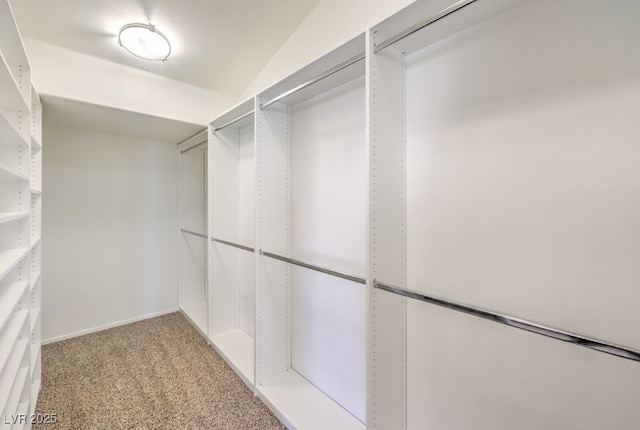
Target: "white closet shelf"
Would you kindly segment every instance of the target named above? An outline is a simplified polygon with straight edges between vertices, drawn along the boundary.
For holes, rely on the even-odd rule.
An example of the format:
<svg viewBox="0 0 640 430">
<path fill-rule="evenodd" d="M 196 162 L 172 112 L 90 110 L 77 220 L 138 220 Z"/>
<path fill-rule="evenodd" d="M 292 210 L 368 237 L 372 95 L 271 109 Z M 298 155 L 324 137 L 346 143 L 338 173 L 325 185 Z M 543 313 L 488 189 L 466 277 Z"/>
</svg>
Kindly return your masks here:
<svg viewBox="0 0 640 430">
<path fill-rule="evenodd" d="M 28 310 L 24 310 L 19 312 L 14 313 L 7 324 L 5 329 L 0 335 L 0 369 L 3 369 L 15 343 L 24 327 L 27 318 Z"/>
<path fill-rule="evenodd" d="M 276 415 L 285 421 L 290 427 L 308 430 L 338 429 L 345 430 L 365 430 L 365 424 L 361 422 L 294 370 L 291 369 L 282 373 L 266 384 L 256 386 L 260 398 L 273 410 Z"/>
<path fill-rule="evenodd" d="M 27 339 L 23 339 L 16 343 L 6 364 L 2 369 L 0 376 L 0 406 L 1 410 L 5 410 L 7 406 L 7 402 L 11 394 L 14 384 L 18 377 L 24 373 L 28 373 L 28 368 L 21 369 L 21 364 L 22 362 L 29 343 Z"/>
<path fill-rule="evenodd" d="M 27 212 L 0 212 L 0 224 L 13 221 L 16 220 L 22 219 L 28 217 L 29 213 Z"/>
<path fill-rule="evenodd" d="M 192 301 L 191 302 L 187 301 L 179 305 L 182 312 L 201 333 L 206 338 L 207 329 L 205 321 L 207 321 L 207 310 L 205 301 L 200 302 Z"/>
<path fill-rule="evenodd" d="M 26 383 L 29 376 L 29 368 L 25 366 L 20 369 L 16 377 L 12 388 L 6 401 L 4 412 L 5 418 L 11 414 L 15 414 L 20 404 L 20 398 L 23 391 Z"/>
<path fill-rule="evenodd" d="M 252 389 L 254 382 L 254 339 L 241 329 L 234 329 L 211 337 L 212 344 L 217 351 L 246 383 Z"/>
<path fill-rule="evenodd" d="M 0 109 L 0 144 L 7 145 L 11 145 L 20 146 L 22 145 L 27 146 L 28 144 L 27 140 L 22 136 L 20 132 L 16 127 L 14 123 L 9 116 L 11 116 L 11 113 L 4 109 Z"/>
<path fill-rule="evenodd" d="M 22 64 L 27 67 L 30 67 L 27 55 L 16 23 L 14 17 L 11 7 L 8 2 L 0 2 L 0 54 L 9 64 Z"/>
<path fill-rule="evenodd" d="M 42 149 L 42 145 L 39 139 L 32 135 L 31 138 L 31 146 L 32 152 L 37 152 L 41 150 Z"/>
<path fill-rule="evenodd" d="M 239 129 L 248 126 L 254 122 L 254 98 L 252 97 L 226 111 L 210 123 L 212 130 L 222 129 L 227 127 L 231 127 L 235 129 Z"/>
<path fill-rule="evenodd" d="M 19 404 L 16 412 L 17 416 L 25 416 L 29 415 L 29 411 L 30 403 L 29 401 L 19 402 Z M 16 423 L 12 428 L 12 430 L 21 428 L 20 424 Z"/>
<path fill-rule="evenodd" d="M 16 179 L 25 181 L 29 181 L 29 176 L 16 170 L 9 167 L 3 164 L 0 164 L 0 180 L 7 180 Z M 0 88 L 0 92 L 2 91 Z"/>
<path fill-rule="evenodd" d="M 376 49 L 397 38 L 399 39 L 392 44 L 397 51 L 409 54 L 446 38 L 456 33 L 503 12 L 528 0 L 496 0 L 491 2 L 477 1 L 467 1 L 465 6 L 460 7 L 463 2 L 456 2 L 454 6 L 443 10 L 436 2 L 417 2 L 402 10 L 373 28 L 372 32 L 377 34 L 378 43 L 376 45 Z M 447 12 L 452 12 L 444 19 L 435 19 Z M 416 21 L 416 17 L 428 17 L 421 21 Z"/>
<path fill-rule="evenodd" d="M 346 66 L 342 67 L 357 58 L 364 59 L 365 43 L 365 35 L 362 34 L 333 51 L 286 78 L 261 93 L 262 103 L 266 104 L 275 99 L 282 103 L 295 104 L 326 92 L 331 89 L 365 74 L 365 61 L 358 60 Z M 333 68 L 340 68 L 333 72 Z"/>
<path fill-rule="evenodd" d="M 42 193 L 42 191 L 38 189 L 31 189 L 31 194 L 36 195 L 41 195 Z"/>
<path fill-rule="evenodd" d="M 41 308 L 39 307 L 35 307 L 37 308 L 32 308 L 30 314 L 30 325 L 32 331 L 34 326 L 35 327 L 41 314 Z"/>
<path fill-rule="evenodd" d="M 40 358 L 41 352 L 40 344 L 36 344 L 38 345 L 32 345 L 31 348 L 31 357 L 30 355 L 31 365 L 30 369 L 31 371 L 31 376 L 32 378 L 35 371 L 38 360 Z"/>
<path fill-rule="evenodd" d="M 30 292 L 33 293 L 33 291 L 38 281 L 40 280 L 41 272 L 39 269 L 38 271 L 33 274 L 32 274 L 31 278 L 30 287 Z"/>
<path fill-rule="evenodd" d="M 0 250 L 0 282 L 4 277 L 4 276 L 14 268 L 30 250 L 29 248 L 19 248 L 17 249 L 10 249 Z"/>
<path fill-rule="evenodd" d="M 16 24 L 14 18 L 9 2 L 0 2 L 0 90 L 2 107 L 27 111 L 29 110 L 26 94 L 21 93 L 20 91 L 10 65 L 22 65 L 28 74 L 30 66 L 22 40 Z M 25 81 L 31 81 L 28 75 Z M 30 85 L 28 89 L 30 92 Z"/>
<path fill-rule="evenodd" d="M 41 236 L 31 237 L 31 249 L 34 250 L 38 245 L 41 241 Z"/>
<path fill-rule="evenodd" d="M 37 403 L 38 396 L 41 386 L 41 379 L 38 379 L 32 382 L 31 391 L 31 403 L 33 407 L 34 408 L 32 412 L 35 412 L 35 407 Z"/>
<path fill-rule="evenodd" d="M 28 105 L 22 93 L 21 93 L 11 70 L 4 58 L 1 58 L 0 65 L 0 92 L 3 96 L 0 100 L 0 107 L 10 109 L 28 111 Z"/>
</svg>

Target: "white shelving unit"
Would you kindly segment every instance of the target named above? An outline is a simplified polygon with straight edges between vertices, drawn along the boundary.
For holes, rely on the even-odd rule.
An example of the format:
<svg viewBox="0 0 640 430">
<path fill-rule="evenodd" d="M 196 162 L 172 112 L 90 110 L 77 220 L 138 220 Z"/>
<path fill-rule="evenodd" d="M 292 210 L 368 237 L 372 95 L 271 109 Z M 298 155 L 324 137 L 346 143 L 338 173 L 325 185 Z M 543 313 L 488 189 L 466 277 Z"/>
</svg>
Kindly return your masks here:
<svg viewBox="0 0 640 430">
<path fill-rule="evenodd" d="M 251 98 L 226 112 L 211 122 L 209 129 L 209 247 L 210 269 L 209 273 L 210 342 L 252 389 L 254 384 L 255 286 L 255 147 L 254 124 L 254 99 Z"/>
<path fill-rule="evenodd" d="M 366 289 L 364 285 L 286 262 L 273 255 L 340 272 L 363 276 L 366 269 L 366 182 L 365 65 L 361 59 L 366 48 L 363 34 L 260 94 L 256 104 L 257 173 L 256 188 L 256 242 L 259 249 L 256 288 L 256 392 L 288 426 L 307 429 L 322 428 L 365 429 L 365 374 L 366 352 L 365 305 Z"/>
<path fill-rule="evenodd" d="M 289 428 L 423 429 L 600 428 L 633 428 L 640 419 L 634 400 L 640 397 L 639 341 L 631 327 L 638 326 L 638 256 L 637 201 L 640 130 L 634 117 L 640 94 L 640 60 L 633 43 L 640 35 L 633 17 L 640 15 L 640 6 L 632 2 L 491 0 L 469 1 L 417 1 L 313 63 L 213 120 L 209 137 L 210 341 L 242 378 Z"/>
<path fill-rule="evenodd" d="M 206 231 L 207 227 L 207 149 L 206 145 L 207 137 L 205 132 L 187 140 L 179 146 L 180 218 L 181 231 L 180 236 L 180 268 L 179 305 L 181 310 L 192 322 L 206 339 L 208 336 L 208 325 L 207 272 L 208 268 Z"/>
<path fill-rule="evenodd" d="M 628 328 L 638 326 L 638 271 L 631 261 L 639 251 L 637 219 L 640 213 L 628 191 L 639 187 L 640 131 L 631 113 L 640 98 L 640 62 L 634 42 L 640 35 L 634 19 L 640 8 L 631 2 L 477 1 L 414 32 L 414 24 L 433 16 L 453 2 L 417 2 L 372 29 L 368 56 L 370 75 L 370 278 L 418 293 L 519 318 L 640 351 L 638 336 Z M 547 429 L 612 427 L 630 429 L 640 422 L 640 413 L 634 404 L 640 393 L 640 367 L 636 363 L 375 289 L 369 294 L 369 384 L 368 421 L 378 424 L 370 428 Z M 409 35 L 386 47 L 384 42 L 403 32 Z"/>
<path fill-rule="evenodd" d="M 41 341 L 39 325 L 40 301 L 40 255 L 41 213 L 40 206 L 41 184 L 40 180 L 41 164 L 41 105 L 30 81 L 30 66 L 8 2 L 3 0 L 0 4 L 0 410 L 5 417 L 19 413 L 27 415 L 34 412 L 40 385 L 40 347 Z M 31 428 L 28 424 L 19 428 Z M 7 426 L 3 419 L 2 429 Z"/>
</svg>

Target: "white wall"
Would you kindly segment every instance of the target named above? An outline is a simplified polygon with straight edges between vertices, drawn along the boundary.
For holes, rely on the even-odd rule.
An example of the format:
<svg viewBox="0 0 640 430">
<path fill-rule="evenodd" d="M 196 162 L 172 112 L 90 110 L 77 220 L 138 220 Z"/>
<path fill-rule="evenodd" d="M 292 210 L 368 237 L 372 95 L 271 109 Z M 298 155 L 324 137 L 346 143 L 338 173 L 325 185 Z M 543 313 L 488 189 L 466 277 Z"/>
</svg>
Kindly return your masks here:
<svg viewBox="0 0 640 430">
<path fill-rule="evenodd" d="M 415 0 L 322 0 L 299 26 L 244 92 L 239 100 L 243 100 L 266 88 L 362 33 L 366 30 L 414 1 Z"/>
<path fill-rule="evenodd" d="M 32 80 L 37 91 L 42 95 L 48 95 L 155 116 L 175 120 L 204 125 L 235 102 L 235 97 L 214 92 L 192 85 L 142 70 L 101 59 L 31 39 L 25 38 L 25 44 L 32 67 Z"/>
<path fill-rule="evenodd" d="M 49 341 L 175 309 L 178 305 L 178 232 L 178 179 L 177 146 L 170 144 L 45 124 L 43 158 L 43 279 L 46 284 L 43 289 L 43 341 Z"/>
</svg>

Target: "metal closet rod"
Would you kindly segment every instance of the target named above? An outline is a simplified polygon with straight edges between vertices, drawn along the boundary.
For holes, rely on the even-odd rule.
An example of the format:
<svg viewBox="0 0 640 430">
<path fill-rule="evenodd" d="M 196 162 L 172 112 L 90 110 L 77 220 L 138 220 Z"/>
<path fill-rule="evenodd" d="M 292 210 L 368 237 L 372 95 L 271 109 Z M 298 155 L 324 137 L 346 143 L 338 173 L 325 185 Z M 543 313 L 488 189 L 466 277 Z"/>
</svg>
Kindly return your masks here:
<svg viewBox="0 0 640 430">
<path fill-rule="evenodd" d="M 251 111 L 244 114 L 220 126 L 213 129 L 214 133 L 225 128 L 248 117 L 254 114 L 255 110 L 251 110 Z"/>
<path fill-rule="evenodd" d="M 211 236 L 211 240 L 215 242 L 223 244 L 241 249 L 251 252 L 255 252 L 254 248 L 236 243 L 216 238 L 212 237 Z"/>
<path fill-rule="evenodd" d="M 260 254 L 271 258 L 316 271 L 330 275 L 348 280 L 354 282 L 362 284 L 366 284 L 366 280 L 363 278 L 341 272 L 336 271 L 329 269 L 324 268 L 306 263 L 293 259 L 268 252 L 260 250 Z"/>
<path fill-rule="evenodd" d="M 290 90 L 285 92 L 274 98 L 260 105 L 260 109 L 264 109 L 272 104 L 277 102 L 284 98 L 301 90 L 323 79 L 328 77 L 349 66 L 365 58 L 365 54 L 363 53 L 358 55 L 357 55 L 319 75 L 304 83 Z"/>
<path fill-rule="evenodd" d="M 208 128 L 206 128 L 202 130 L 183 140 L 177 143 L 178 146 L 201 134 L 206 133 L 208 130 Z"/>
<path fill-rule="evenodd" d="M 200 233 L 195 232 L 182 228 L 181 227 L 181 232 L 184 233 L 192 235 L 206 239 L 208 239 L 208 236 Z"/>
<path fill-rule="evenodd" d="M 377 53 L 383 49 L 430 25 L 451 14 L 475 2 L 477 0 L 461 0 L 414 25 L 374 46 L 374 53 Z"/>
<path fill-rule="evenodd" d="M 597 351 L 628 359 L 633 361 L 640 362 L 640 352 L 616 345 L 583 337 L 575 334 L 543 326 L 532 322 L 501 314 L 477 308 L 422 294 L 417 292 L 373 280 L 373 287 L 396 294 L 439 306 L 448 309 L 464 313 L 512 327 L 577 345 Z"/>
<path fill-rule="evenodd" d="M 207 144 L 207 140 L 201 142 L 186 149 L 181 150 L 181 154 L 183 154 L 192 150 L 203 145 Z"/>
</svg>

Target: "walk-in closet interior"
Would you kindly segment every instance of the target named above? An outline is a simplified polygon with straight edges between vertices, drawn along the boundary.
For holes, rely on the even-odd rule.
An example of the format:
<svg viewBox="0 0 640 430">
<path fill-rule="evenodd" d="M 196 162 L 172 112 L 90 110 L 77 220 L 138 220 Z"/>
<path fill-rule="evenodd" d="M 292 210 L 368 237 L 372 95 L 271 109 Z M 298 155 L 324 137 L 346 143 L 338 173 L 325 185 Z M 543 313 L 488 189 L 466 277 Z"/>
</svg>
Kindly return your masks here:
<svg viewBox="0 0 640 430">
<path fill-rule="evenodd" d="M 310 0 L 299 4 L 288 33 L 254 71 L 237 70 L 238 89 L 201 92 L 183 81 L 121 66 L 118 84 L 129 90 L 115 96 L 78 79 L 78 94 L 54 75 L 64 70 L 54 58 L 66 59 L 103 78 L 103 62 L 36 40 L 34 27 L 23 45 L 20 23 L 30 12 L 14 0 L 0 2 L 0 413 L 34 414 L 41 382 L 40 345 L 179 310 L 246 385 L 288 429 L 450 430 L 637 429 L 640 425 L 640 312 L 640 225 L 640 126 L 636 118 L 640 109 L 640 3 L 633 0 L 384 0 L 373 5 L 363 0 Z M 213 56 L 207 41 L 199 41 L 200 56 Z M 246 26 L 246 37 L 261 38 L 261 30 Z M 3 423 L 0 428 L 30 428 L 30 423 Z M 234 57 L 258 55 L 250 50 Z"/>
</svg>

